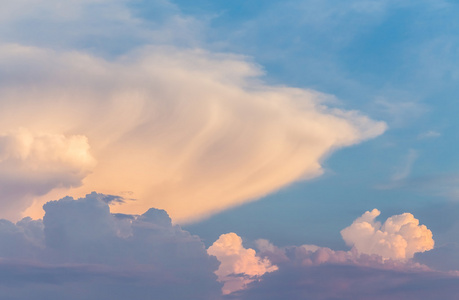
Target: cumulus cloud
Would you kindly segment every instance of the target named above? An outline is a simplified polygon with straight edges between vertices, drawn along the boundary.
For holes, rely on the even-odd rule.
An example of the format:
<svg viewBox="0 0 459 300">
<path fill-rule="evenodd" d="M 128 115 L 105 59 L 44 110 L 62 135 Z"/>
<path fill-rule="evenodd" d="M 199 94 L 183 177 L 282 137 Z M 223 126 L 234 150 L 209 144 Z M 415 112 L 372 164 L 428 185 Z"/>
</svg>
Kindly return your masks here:
<svg viewBox="0 0 459 300">
<path fill-rule="evenodd" d="M 247 288 L 228 295 L 226 299 L 254 299 L 316 299 L 320 300 L 347 299 L 433 299 L 455 299 L 457 296 L 459 279 L 455 273 L 438 272 L 412 260 L 387 259 L 377 254 L 366 254 L 360 253 L 354 248 L 349 251 L 339 251 L 313 245 L 278 247 L 267 240 L 256 240 L 259 256 L 268 259 L 279 268 L 276 272 L 268 273 L 263 276 L 263 280 L 250 283 Z"/>
<path fill-rule="evenodd" d="M 432 232 L 424 225 L 419 225 L 419 221 L 412 214 L 408 213 L 393 216 L 387 219 L 384 224 L 375 221 L 376 217 L 380 215 L 380 211 L 374 208 L 372 211 L 368 211 L 354 221 L 353 224 L 341 231 L 341 235 L 346 243 L 360 253 L 369 254 L 376 254 L 388 259 L 409 259 L 413 257 L 415 253 L 427 251 L 433 249 L 434 245 L 434 241 L 432 237 Z"/>
<path fill-rule="evenodd" d="M 266 273 L 272 272 L 278 270 L 277 266 L 271 264 L 271 262 L 266 258 L 263 259 L 257 256 L 255 250 L 251 248 L 247 249 L 243 247 L 241 237 L 234 233 L 230 233 L 226 234 L 223 234 L 207 250 L 208 254 L 214 256 L 219 260 L 220 264 L 219 268 L 215 272 L 219 281 L 224 283 L 222 290 L 223 294 L 228 294 L 246 288 L 247 284 L 257 280 Z"/>
<path fill-rule="evenodd" d="M 94 190 L 109 194 L 119 194 L 123 191 L 131 191 L 136 200 L 116 207 L 117 212 L 138 214 L 152 206 L 166 209 L 175 221 L 182 222 L 195 220 L 260 197 L 298 180 L 314 177 L 322 173 L 321 160 L 333 150 L 382 134 L 386 124 L 373 121 L 357 112 L 332 109 L 325 105 L 327 96 L 310 90 L 265 85 L 256 78 L 261 71 L 244 57 L 227 54 L 217 54 L 199 50 L 186 50 L 169 47 L 148 47 L 113 60 L 106 60 L 83 53 L 61 53 L 44 49 L 14 45 L 2 45 L 0 49 L 0 77 L 5 79 L 0 84 L 0 92 L 2 108 L 0 112 L 0 130 L 6 132 L 23 128 L 69 136 L 86 136 L 97 164 L 80 189 L 71 191 L 73 195 L 81 196 Z M 57 196 L 61 197 L 70 192 L 63 191 Z"/>
<path fill-rule="evenodd" d="M 107 195 L 92 193 L 78 200 L 69 197 L 49 202 L 44 206 L 46 213 L 43 220 L 23 219 L 15 224 L 6 220 L 0 221 L 0 294 L 9 299 L 117 299 L 124 299 L 129 296 L 144 296 L 148 294 L 159 299 L 219 299 L 221 287 L 214 272 L 218 266 L 218 260 L 208 255 L 200 239 L 183 230 L 177 225 L 172 225 L 171 220 L 165 211 L 151 208 L 142 215 L 128 215 L 112 214 L 106 201 Z M 75 295 L 68 295 L 69 289 L 76 291 Z"/>
<path fill-rule="evenodd" d="M 88 141 L 86 137 L 81 135 L 67 135 L 52 133 L 35 133 L 25 129 L 19 129 L 14 131 L 8 131 L 0 134 L 0 204 L 3 208 L 0 212 L 0 217 L 19 217 L 19 212 L 29 206 L 34 196 L 46 194 L 53 189 L 77 187 L 81 185 L 83 179 L 88 175 L 95 165 L 95 161 L 90 152 Z"/>
</svg>

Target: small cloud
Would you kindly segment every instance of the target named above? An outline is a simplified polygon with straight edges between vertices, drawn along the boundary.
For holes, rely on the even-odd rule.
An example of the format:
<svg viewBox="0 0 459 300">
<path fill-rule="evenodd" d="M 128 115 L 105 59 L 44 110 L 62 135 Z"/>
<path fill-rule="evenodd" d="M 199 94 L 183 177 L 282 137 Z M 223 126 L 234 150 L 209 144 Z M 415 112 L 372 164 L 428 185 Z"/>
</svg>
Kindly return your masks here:
<svg viewBox="0 0 459 300">
<path fill-rule="evenodd" d="M 213 243 L 214 244 L 207 249 L 208 254 L 214 256 L 220 261 L 220 265 L 218 269 L 215 273 L 218 277 L 219 281 L 224 283 L 222 290 L 223 294 L 229 294 L 246 288 L 247 284 L 257 280 L 263 275 L 278 270 L 277 266 L 271 264 L 269 259 L 256 256 L 256 252 L 252 248 L 247 249 L 243 247 L 241 238 L 236 233 L 228 233 L 220 236 L 218 240 Z"/>
<path fill-rule="evenodd" d="M 417 138 L 420 140 L 430 139 L 437 138 L 441 136 L 441 133 L 438 132 L 433 130 L 430 130 L 419 134 Z"/>
<path fill-rule="evenodd" d="M 398 168 L 398 169 L 392 177 L 392 181 L 398 181 L 402 180 L 406 178 L 410 175 L 413 166 L 415 162 L 419 156 L 418 152 L 416 150 L 410 149 L 407 154 L 405 158 L 403 164 L 402 162 Z"/>
<path fill-rule="evenodd" d="M 92 197 L 96 197 L 100 198 L 100 200 L 110 205 L 113 204 L 121 204 L 125 203 L 126 199 L 124 197 L 113 195 L 107 195 L 94 192 L 93 192 L 85 197 L 91 196 Z"/>
<path fill-rule="evenodd" d="M 418 118 L 425 114 L 428 110 L 427 106 L 421 103 L 414 101 L 389 101 L 383 98 L 377 100 L 374 102 L 378 110 L 385 115 L 386 115 L 389 122 L 390 127 L 402 127 L 406 123 L 411 120 Z M 396 95 L 393 97 L 404 97 L 404 95 Z"/>
</svg>

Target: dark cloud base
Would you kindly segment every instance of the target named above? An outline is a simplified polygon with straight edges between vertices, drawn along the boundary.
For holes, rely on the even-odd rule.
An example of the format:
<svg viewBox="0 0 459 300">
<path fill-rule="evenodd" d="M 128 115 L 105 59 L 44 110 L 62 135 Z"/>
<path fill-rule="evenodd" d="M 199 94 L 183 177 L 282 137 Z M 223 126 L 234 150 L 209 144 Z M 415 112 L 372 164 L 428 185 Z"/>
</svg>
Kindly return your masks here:
<svg viewBox="0 0 459 300">
<path fill-rule="evenodd" d="M 437 272 L 414 262 L 384 261 L 378 256 L 357 255 L 353 252 L 335 251 L 314 246 L 278 248 L 266 242 L 257 255 L 268 262 L 275 264 L 276 268 L 248 284 L 247 289 L 223 296 L 221 292 L 222 286 L 214 272 L 220 267 L 217 258 L 209 255 L 201 239 L 173 224 L 166 211 L 153 208 L 141 215 L 111 214 L 106 195 L 92 193 L 78 200 L 68 197 L 43 205 L 46 212 L 43 220 L 23 219 L 15 224 L 6 220 L 0 220 L 0 299 L 15 300 L 92 299 L 96 300 L 133 298 L 167 300 L 181 299 L 206 300 L 231 299 L 249 300 L 290 299 L 333 300 L 432 299 L 455 300 L 459 294 L 459 277 L 454 273 Z M 244 259 L 236 262 L 244 264 Z"/>
<path fill-rule="evenodd" d="M 213 272 L 218 268 L 218 262 L 214 257 L 208 256 L 205 248 L 199 237 L 193 236 L 176 225 L 172 225 L 171 220 L 165 211 L 152 208 L 141 216 L 113 214 L 110 213 L 106 195 L 92 193 L 83 198 L 76 200 L 68 196 L 58 201 L 48 202 L 44 207 L 46 212 L 43 221 L 26 218 L 15 224 L 5 220 L 0 221 L 0 299 L 99 299 L 128 299 L 132 298 L 151 299 L 219 299 L 221 292 L 221 284 L 216 281 L 217 277 Z"/>
<path fill-rule="evenodd" d="M 260 299 L 267 300 L 271 299 L 308 300 L 399 300 L 414 299 L 430 300 L 445 299 L 452 300 L 457 299 L 459 292 L 459 278 L 435 272 L 407 272 L 348 265 L 325 264 L 318 266 L 280 266 L 278 272 L 266 274 L 261 282 L 252 285 L 246 290 L 225 297 L 226 299 L 255 300 Z"/>
</svg>

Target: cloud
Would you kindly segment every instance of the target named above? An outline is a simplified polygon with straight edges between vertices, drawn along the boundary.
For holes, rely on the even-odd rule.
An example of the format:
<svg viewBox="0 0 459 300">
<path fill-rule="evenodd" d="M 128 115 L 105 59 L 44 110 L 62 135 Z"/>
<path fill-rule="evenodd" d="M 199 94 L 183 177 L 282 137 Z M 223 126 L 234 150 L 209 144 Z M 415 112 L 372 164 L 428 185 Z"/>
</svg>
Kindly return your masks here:
<svg viewBox="0 0 459 300">
<path fill-rule="evenodd" d="M 4 4 L 0 13 L 0 40 L 4 43 L 17 43 L 57 49 L 84 49 L 109 56 L 118 53 L 122 53 L 146 44 L 167 44 L 192 45 L 198 42 L 201 29 L 200 21 L 180 13 L 180 9 L 169 1 L 158 0 L 148 1 L 113 0 L 86 0 L 78 1 L 70 0 L 63 3 L 59 1 L 51 0 L 38 2 L 34 0 L 20 0 Z"/>
<path fill-rule="evenodd" d="M 432 139 L 437 138 L 442 136 L 443 135 L 439 132 L 434 130 L 429 130 L 424 132 L 423 132 L 418 135 L 417 137 L 419 140 Z"/>
<path fill-rule="evenodd" d="M 417 151 L 413 149 L 410 149 L 407 154 L 404 163 L 401 164 L 398 168 L 396 172 L 392 176 L 392 181 L 400 181 L 405 179 L 410 176 L 413 166 L 417 159 L 418 159 L 419 155 Z"/>
<path fill-rule="evenodd" d="M 443 299 L 453 300 L 457 298 L 459 277 L 443 273 L 428 271 L 410 271 L 383 269 L 354 265 L 347 265 L 331 263 L 313 266 L 289 265 L 279 266 L 279 271 L 265 275 L 262 281 L 253 284 L 247 289 L 229 295 L 225 299 L 251 300 L 288 299 L 295 300 L 306 299 L 329 300 L 353 300 L 357 299 L 374 300 L 382 300 L 389 299 L 393 300 L 416 299 L 430 300 Z"/>
<path fill-rule="evenodd" d="M 381 256 L 386 259 L 409 259 L 413 257 L 415 253 L 427 251 L 433 249 L 434 245 L 434 241 L 432 237 L 432 232 L 424 225 L 419 225 L 419 221 L 412 214 L 408 213 L 393 216 L 387 219 L 384 224 L 375 221 L 375 218 L 380 215 L 380 211 L 373 209 L 372 212 L 368 211 L 354 221 L 353 224 L 341 231 L 341 235 L 346 243 L 360 253 L 369 254 L 376 254 Z"/>
<path fill-rule="evenodd" d="M 5 79 L 0 84 L 1 102 L 4 108 L 0 113 L 0 130 L 6 132 L 22 129 L 68 136 L 86 136 L 97 164 L 78 190 L 64 191 L 54 197 L 62 197 L 67 194 L 82 196 L 94 190 L 107 194 L 119 195 L 121 191 L 132 191 L 135 201 L 116 206 L 116 212 L 137 214 L 152 206 L 166 209 L 177 222 L 193 221 L 234 206 L 256 199 L 296 181 L 317 176 L 322 173 L 321 162 L 331 151 L 377 136 L 385 130 L 385 123 L 373 121 L 357 112 L 328 108 L 324 102 L 327 96 L 310 90 L 265 85 L 256 77 L 261 73 L 260 69 L 243 57 L 229 54 L 216 54 L 201 50 L 187 50 L 170 47 L 148 47 L 113 60 L 106 60 L 87 54 L 74 52 L 62 53 L 44 49 L 14 45 L 3 45 L 0 49 L 0 77 Z"/>
<path fill-rule="evenodd" d="M 19 129 L 14 131 L 7 131 L 0 134 L 0 203 L 2 207 L 0 217 L 12 216 L 19 217 L 21 210 L 30 205 L 34 196 L 43 195 L 56 188 L 68 188 L 80 186 L 84 178 L 91 172 L 95 165 L 95 161 L 90 152 L 88 141 L 84 135 L 69 135 L 50 133 L 37 133 L 24 129 Z"/>
<path fill-rule="evenodd" d="M 213 243 L 214 244 L 207 249 L 208 254 L 214 256 L 220 261 L 220 265 L 218 269 L 215 273 L 218 277 L 218 281 L 225 283 L 222 289 L 223 294 L 228 294 L 246 288 L 247 284 L 257 280 L 263 275 L 278 270 L 277 266 L 271 264 L 271 263 L 267 258 L 263 259 L 257 256 L 255 250 L 243 248 L 242 240 L 236 233 L 228 233 L 220 236 L 218 240 Z"/>
<path fill-rule="evenodd" d="M 218 268 L 218 260 L 208 255 L 204 246 L 200 239 L 183 230 L 177 225 L 172 225 L 171 220 L 165 211 L 151 208 L 142 215 L 129 215 L 111 214 L 109 207 L 105 200 L 107 195 L 93 193 L 77 200 L 67 197 L 57 201 L 48 202 L 44 207 L 46 212 L 43 221 L 26 218 L 14 224 L 5 220 L 0 221 L 0 293 L 9 299 L 39 299 L 124 299 L 128 296 L 142 296 L 148 294 L 160 299 L 219 299 L 221 286 L 213 272 Z"/>
<path fill-rule="evenodd" d="M 20 128 L 49 135 L 84 136 L 97 166 L 88 169 L 75 184 L 47 185 L 46 192 L 30 191 L 27 200 L 16 201 L 14 195 L 3 194 L 5 201 L 18 203 L 0 216 L 15 219 L 34 200 L 26 215 L 42 217 L 41 207 L 49 198 L 58 199 L 66 195 L 81 197 L 94 190 L 115 196 L 128 191 L 136 201 L 129 201 L 113 207 L 118 213 L 138 214 L 152 206 L 167 210 L 175 222 L 191 222 L 261 197 L 297 181 L 314 177 L 322 174 L 321 163 L 332 151 L 382 134 L 387 126 L 354 111 L 345 111 L 327 107 L 326 100 L 332 97 L 310 90 L 268 85 L 261 81 L 262 70 L 247 57 L 225 53 L 215 53 L 198 48 L 203 21 L 183 15 L 178 7 L 169 1 L 68 1 L 65 5 L 53 0 L 38 4 L 32 0 L 23 0 L 5 5 L 0 15 L 0 27 L 6 29 L 0 41 L 0 132 L 14 132 Z M 26 162 L 16 168 L 25 168 Z M 81 184 L 81 188 L 68 190 Z"/>
<path fill-rule="evenodd" d="M 280 248 L 274 245 L 267 240 L 256 240 L 259 256 L 268 259 L 279 268 L 276 272 L 266 273 L 261 280 L 250 283 L 247 288 L 227 295 L 225 299 L 248 299 L 252 300 L 261 299 L 313 299 L 324 300 L 341 299 L 345 300 L 364 299 L 376 300 L 381 299 L 437 299 L 440 294 L 442 299 L 453 299 L 457 296 L 459 279 L 455 273 L 439 272 L 411 260 L 387 259 L 377 254 L 361 254 L 354 248 L 350 251 L 338 251 L 314 245 L 288 246 Z"/>
</svg>

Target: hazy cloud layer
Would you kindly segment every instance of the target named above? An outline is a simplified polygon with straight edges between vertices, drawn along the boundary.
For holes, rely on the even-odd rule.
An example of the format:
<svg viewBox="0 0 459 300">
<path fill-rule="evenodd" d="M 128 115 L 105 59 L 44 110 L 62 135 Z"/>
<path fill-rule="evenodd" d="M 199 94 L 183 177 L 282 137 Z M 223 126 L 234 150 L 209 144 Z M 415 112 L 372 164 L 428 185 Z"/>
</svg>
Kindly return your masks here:
<svg viewBox="0 0 459 300">
<path fill-rule="evenodd" d="M 2 45 L 0 49 L 0 77 L 5 79 L 0 84 L 0 131 L 8 132 L 23 128 L 49 135 L 81 135 L 87 137 L 91 153 L 97 162 L 90 175 L 85 178 L 81 188 L 70 193 L 81 196 L 94 190 L 107 194 L 118 195 L 125 191 L 133 191 L 132 198 L 138 199 L 116 207 L 116 211 L 126 213 L 140 213 L 152 206 L 166 209 L 175 221 L 191 221 L 260 197 L 298 180 L 317 176 L 322 173 L 320 161 L 331 151 L 381 134 L 385 128 L 385 123 L 375 122 L 356 112 L 326 108 L 325 102 L 328 96 L 312 91 L 283 87 L 268 86 L 257 80 L 260 70 L 243 57 L 226 54 L 215 54 L 200 50 L 186 50 L 168 47 L 149 47 L 111 61 L 76 52 L 62 53 L 44 49 L 14 45 Z M 58 146 L 48 150 L 54 153 L 70 150 Z M 18 172 L 26 168 L 18 162 L 16 168 Z M 72 145 L 71 151 L 78 152 L 80 145 Z M 70 192 L 62 191 L 61 197 Z"/>
<path fill-rule="evenodd" d="M 433 300 L 439 298 L 453 300 L 459 291 L 459 278 L 455 272 L 448 273 L 435 271 L 426 266 L 410 260 L 388 259 L 376 254 L 367 255 L 359 253 L 354 249 L 350 251 L 338 251 L 314 245 L 291 246 L 279 248 L 266 240 L 256 240 L 259 256 L 268 259 L 278 267 L 278 271 L 265 274 L 261 281 L 254 282 L 248 285 L 247 289 L 237 291 L 227 296 L 226 299 L 309 299 L 328 300 L 339 299 L 348 300 L 417 299 L 424 299 Z"/>
<path fill-rule="evenodd" d="M 280 265 L 278 271 L 264 275 L 262 281 L 253 284 L 247 289 L 228 295 L 225 299 L 254 300 L 284 299 L 299 300 L 307 299 L 324 300 L 385 300 L 389 299 L 394 300 L 416 299 L 431 300 L 442 299 L 455 300 L 459 291 L 459 277 L 447 274 L 429 271 L 411 271 L 384 269 L 354 265 L 332 263 L 305 267 L 293 263 Z"/>
<path fill-rule="evenodd" d="M 374 210 L 365 212 L 362 216 L 356 219 L 353 224 L 341 231 L 341 235 L 346 243 L 354 248 L 357 252 L 371 255 L 376 254 L 388 259 L 408 259 L 413 257 L 415 253 L 427 251 L 433 249 L 434 245 L 434 241 L 432 237 L 432 232 L 424 225 L 419 225 L 419 221 L 412 214 L 408 213 L 393 216 L 387 219 L 384 224 L 375 221 L 376 217 L 380 215 L 379 210 L 375 209 Z"/>
<path fill-rule="evenodd" d="M 272 272 L 278 270 L 277 266 L 271 264 L 268 258 L 263 259 L 257 256 L 255 250 L 251 249 L 252 248 L 247 249 L 243 247 L 241 237 L 234 233 L 228 233 L 220 236 L 207 251 L 209 255 L 213 255 L 220 261 L 220 265 L 218 269 L 215 273 L 218 277 L 218 281 L 225 283 L 222 289 L 222 294 L 228 294 L 246 288 L 247 284 L 260 279 L 260 277 L 266 273 Z"/>
</svg>

